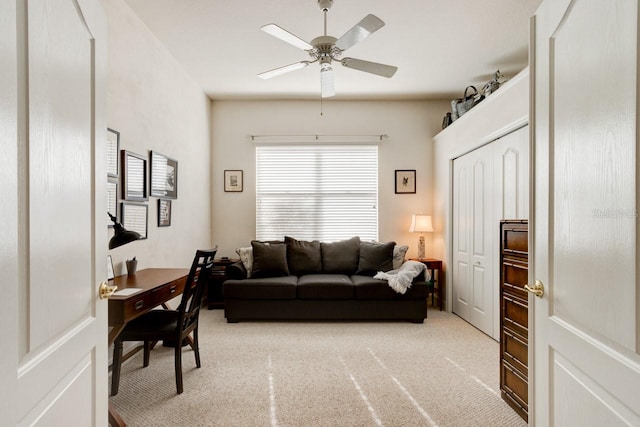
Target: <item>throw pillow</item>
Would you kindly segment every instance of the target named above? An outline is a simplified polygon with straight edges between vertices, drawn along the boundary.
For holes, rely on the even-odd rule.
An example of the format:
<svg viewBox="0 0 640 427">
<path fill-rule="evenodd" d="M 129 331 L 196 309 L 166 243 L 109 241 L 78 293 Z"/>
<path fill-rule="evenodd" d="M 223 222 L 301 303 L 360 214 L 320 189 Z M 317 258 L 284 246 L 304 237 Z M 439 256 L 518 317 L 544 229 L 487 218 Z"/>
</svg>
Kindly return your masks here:
<svg viewBox="0 0 640 427">
<path fill-rule="evenodd" d="M 322 272 L 322 265 L 321 246 L 319 241 L 301 241 L 291 237 L 285 236 L 285 242 L 287 249 L 287 262 L 289 270 L 291 274 L 299 276 L 307 274 L 317 274 Z"/>
<path fill-rule="evenodd" d="M 286 253 L 286 245 L 283 243 L 267 243 L 256 241 L 252 241 L 253 257 L 252 277 L 258 278 L 265 277 L 271 277 L 288 276 L 289 272 L 287 264 Z"/>
<path fill-rule="evenodd" d="M 349 275 L 354 274 L 358 268 L 358 264 L 360 245 L 360 238 L 356 236 L 346 240 L 335 242 L 321 242 L 322 269 L 324 273 L 341 274 L 345 274 Z"/>
<path fill-rule="evenodd" d="M 237 248 L 235 252 L 237 253 L 244 267 L 247 272 L 247 278 L 250 278 L 252 276 L 253 260 L 253 251 L 252 247 L 240 247 L 242 248 Z"/>
<path fill-rule="evenodd" d="M 373 276 L 379 271 L 385 272 L 393 269 L 393 254 L 396 243 L 394 242 L 383 243 L 369 242 L 360 242 L 360 251 L 357 274 L 360 275 Z"/>
<path fill-rule="evenodd" d="M 393 256 L 393 268 L 394 270 L 399 269 L 404 262 L 409 247 L 405 245 L 401 246 L 397 245 L 394 247 Z"/>
</svg>

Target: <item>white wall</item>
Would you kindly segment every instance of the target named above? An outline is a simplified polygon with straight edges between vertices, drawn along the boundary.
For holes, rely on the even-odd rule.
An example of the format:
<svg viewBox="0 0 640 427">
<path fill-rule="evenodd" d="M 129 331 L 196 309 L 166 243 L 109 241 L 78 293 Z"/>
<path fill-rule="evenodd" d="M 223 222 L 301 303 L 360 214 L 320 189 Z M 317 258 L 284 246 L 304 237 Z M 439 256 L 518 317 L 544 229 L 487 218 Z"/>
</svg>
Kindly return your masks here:
<svg viewBox="0 0 640 427">
<path fill-rule="evenodd" d="M 248 245 L 255 236 L 255 146 L 248 138 L 249 134 L 288 135 L 338 134 L 343 135 L 388 134 L 389 138 L 380 143 L 379 163 L 379 239 L 410 245 L 408 256 L 416 256 L 418 236 L 408 232 L 412 213 L 432 212 L 433 162 L 433 137 L 440 129 L 443 116 L 448 108 L 448 102 L 441 101 L 324 101 L 323 116 L 320 116 L 320 101 L 213 101 L 212 106 L 212 241 L 219 245 L 221 255 L 235 257 L 235 248 Z M 394 173 L 395 169 L 417 169 L 417 194 L 394 194 Z M 223 173 L 224 169 L 240 169 L 244 171 L 244 191 L 240 193 L 224 193 L 223 188 Z M 431 237 L 426 235 L 426 254 L 431 255 Z"/>
<path fill-rule="evenodd" d="M 123 0 L 101 0 L 107 16 L 109 28 L 108 47 L 108 126 L 121 132 L 120 148 L 147 156 L 149 150 L 156 150 L 178 161 L 178 198 L 172 201 L 172 221 L 169 227 L 157 228 L 157 198 L 149 198 L 148 239 L 134 242 L 109 251 L 113 258 L 116 274 L 127 272 L 123 260 L 137 256 L 139 269 L 150 267 L 189 267 L 196 248 L 207 248 L 211 246 L 210 205 L 210 100 L 174 59 Z"/>
</svg>

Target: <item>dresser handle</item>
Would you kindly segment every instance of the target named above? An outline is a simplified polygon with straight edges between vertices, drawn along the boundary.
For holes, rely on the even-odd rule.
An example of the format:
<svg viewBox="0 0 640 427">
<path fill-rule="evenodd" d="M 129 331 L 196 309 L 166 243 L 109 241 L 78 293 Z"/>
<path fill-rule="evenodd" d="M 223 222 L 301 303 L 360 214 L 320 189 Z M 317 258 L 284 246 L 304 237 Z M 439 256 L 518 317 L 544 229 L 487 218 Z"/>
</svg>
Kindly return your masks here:
<svg viewBox="0 0 640 427">
<path fill-rule="evenodd" d="M 176 292 L 176 286 L 174 285 L 170 287 L 170 293 L 172 294 Z"/>
<path fill-rule="evenodd" d="M 144 305 L 144 300 L 140 300 L 136 302 L 134 306 L 136 310 L 137 310 L 141 309 Z"/>
</svg>

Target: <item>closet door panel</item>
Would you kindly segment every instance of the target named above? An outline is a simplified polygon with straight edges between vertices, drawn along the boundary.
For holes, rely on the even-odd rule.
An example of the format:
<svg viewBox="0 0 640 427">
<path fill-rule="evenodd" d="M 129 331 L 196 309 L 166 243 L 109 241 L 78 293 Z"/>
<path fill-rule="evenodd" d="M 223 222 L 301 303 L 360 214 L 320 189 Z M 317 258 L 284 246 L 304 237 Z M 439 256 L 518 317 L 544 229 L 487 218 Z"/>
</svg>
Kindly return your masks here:
<svg viewBox="0 0 640 427">
<path fill-rule="evenodd" d="M 496 206 L 498 210 L 495 214 L 497 220 L 510 219 L 528 219 L 528 195 L 529 149 L 528 145 L 529 127 L 525 126 L 493 142 L 494 152 L 495 173 L 494 177 L 497 201 Z"/>
<path fill-rule="evenodd" d="M 494 258 L 491 228 L 493 212 L 493 149 L 488 145 L 454 160 L 454 216 L 453 220 L 454 230 L 454 268 L 452 284 L 453 312 L 469 322 L 484 332 L 492 336 L 494 331 L 494 306 L 493 297 L 496 293 L 493 281 L 493 262 Z"/>
<path fill-rule="evenodd" d="M 470 261 L 470 234 L 472 230 L 472 222 L 469 217 L 470 211 L 470 188 L 471 178 L 469 174 L 469 159 L 462 157 L 454 161 L 454 185 L 455 191 L 453 211 L 454 239 L 454 264 L 452 281 L 454 285 L 452 289 L 453 312 L 465 319 L 469 317 L 470 306 L 473 300 L 471 292 L 469 267 Z"/>
<path fill-rule="evenodd" d="M 470 314 L 469 321 L 488 335 L 493 336 L 494 328 L 494 309 L 493 298 L 496 293 L 496 287 L 493 281 L 493 263 L 494 259 L 492 233 L 493 203 L 493 145 L 489 144 L 473 152 L 474 159 L 473 166 L 472 198 L 473 204 L 473 210 L 471 214 L 473 221 L 473 254 L 472 258 L 473 268 L 471 277 L 473 292 L 473 309 Z"/>
</svg>

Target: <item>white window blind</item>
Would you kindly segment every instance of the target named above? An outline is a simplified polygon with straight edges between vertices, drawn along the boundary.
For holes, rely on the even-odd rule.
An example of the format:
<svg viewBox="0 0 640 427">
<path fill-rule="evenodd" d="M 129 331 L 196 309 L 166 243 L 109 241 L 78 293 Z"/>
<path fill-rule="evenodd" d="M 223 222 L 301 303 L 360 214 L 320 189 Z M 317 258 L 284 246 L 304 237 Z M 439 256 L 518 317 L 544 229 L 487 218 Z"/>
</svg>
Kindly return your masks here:
<svg viewBox="0 0 640 427">
<path fill-rule="evenodd" d="M 256 147 L 257 197 L 256 202 L 257 240 L 281 239 L 286 235 L 303 240 L 335 241 L 357 236 L 364 240 L 377 240 L 378 234 L 378 149 L 377 145 L 271 145 Z"/>
</svg>

